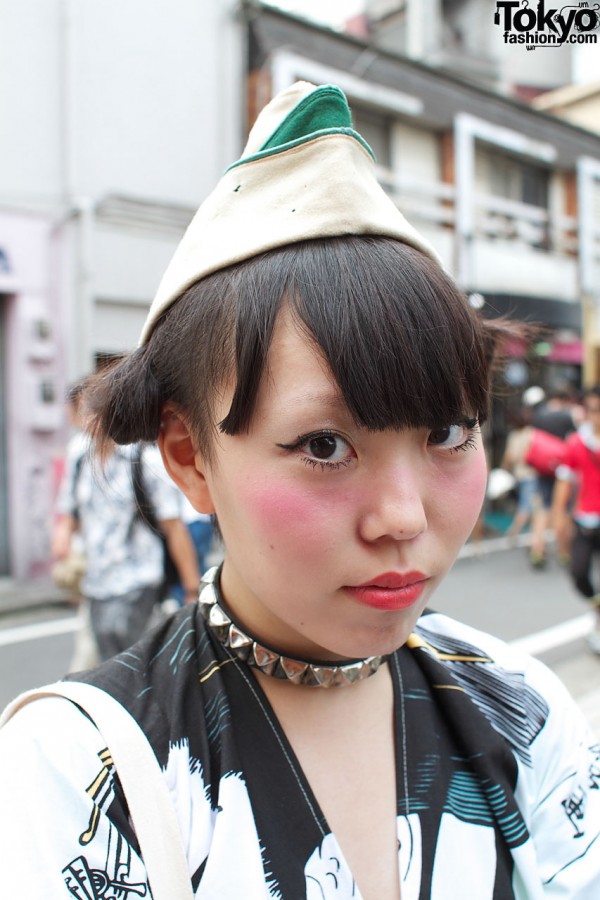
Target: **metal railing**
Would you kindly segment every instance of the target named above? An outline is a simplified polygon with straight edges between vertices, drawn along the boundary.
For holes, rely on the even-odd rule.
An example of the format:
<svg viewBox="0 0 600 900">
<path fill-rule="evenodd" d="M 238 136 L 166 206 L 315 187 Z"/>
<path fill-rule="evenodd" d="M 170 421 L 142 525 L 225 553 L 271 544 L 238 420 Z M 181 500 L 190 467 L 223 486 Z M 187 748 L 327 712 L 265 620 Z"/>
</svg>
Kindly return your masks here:
<svg viewBox="0 0 600 900">
<path fill-rule="evenodd" d="M 490 194 L 476 193 L 474 197 L 474 237 L 495 241 L 513 241 L 527 247 L 566 257 L 576 257 L 579 251 L 578 223 L 575 217 L 557 213 L 544 208 Z M 445 182 L 420 180 L 404 176 L 387 168 L 377 167 L 377 175 L 379 182 L 399 208 L 412 221 L 418 220 L 437 227 L 454 227 L 456 223 L 455 206 L 455 185 Z M 594 232 L 592 238 L 598 260 L 600 261 L 600 225 Z"/>
</svg>

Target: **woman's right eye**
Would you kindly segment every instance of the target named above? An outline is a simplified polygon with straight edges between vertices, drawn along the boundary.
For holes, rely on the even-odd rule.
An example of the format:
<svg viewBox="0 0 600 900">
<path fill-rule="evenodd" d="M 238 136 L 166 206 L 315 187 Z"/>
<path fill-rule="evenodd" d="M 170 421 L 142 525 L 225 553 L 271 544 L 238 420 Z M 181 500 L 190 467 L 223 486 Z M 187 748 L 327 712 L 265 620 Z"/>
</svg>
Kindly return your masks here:
<svg viewBox="0 0 600 900">
<path fill-rule="evenodd" d="M 303 454 L 302 459 L 305 464 L 315 466 L 320 464 L 322 468 L 329 467 L 337 467 L 348 464 L 355 456 L 355 452 L 347 440 L 335 432 L 324 431 L 302 435 L 292 444 L 279 444 L 283 449 Z"/>
<path fill-rule="evenodd" d="M 328 433 L 316 435 L 311 437 L 302 445 L 301 449 L 313 458 L 320 461 L 333 461 L 337 462 L 347 457 L 350 447 L 348 443 L 338 435 Z"/>
</svg>

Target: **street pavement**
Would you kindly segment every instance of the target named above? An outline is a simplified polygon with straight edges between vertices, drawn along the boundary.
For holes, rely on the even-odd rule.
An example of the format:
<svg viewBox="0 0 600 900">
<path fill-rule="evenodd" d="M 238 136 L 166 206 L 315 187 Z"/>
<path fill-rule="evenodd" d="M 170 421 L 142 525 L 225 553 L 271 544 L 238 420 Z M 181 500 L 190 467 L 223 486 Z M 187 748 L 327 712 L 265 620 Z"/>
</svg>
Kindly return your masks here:
<svg viewBox="0 0 600 900">
<path fill-rule="evenodd" d="M 488 539 L 478 544 L 467 544 L 455 566 L 432 598 L 431 607 L 475 627 L 517 644 L 524 650 L 540 658 L 560 677 L 583 710 L 600 739 L 600 656 L 592 655 L 584 639 L 591 626 L 591 615 L 572 587 L 567 573 L 552 559 L 544 570 L 534 570 L 529 564 L 526 551 L 527 537 L 523 537 L 519 546 L 510 545 L 505 538 Z M 51 581 L 19 582 L 0 578 L 0 629 L 3 621 L 27 611 L 46 610 L 54 606 L 64 614 L 67 598 Z"/>
</svg>

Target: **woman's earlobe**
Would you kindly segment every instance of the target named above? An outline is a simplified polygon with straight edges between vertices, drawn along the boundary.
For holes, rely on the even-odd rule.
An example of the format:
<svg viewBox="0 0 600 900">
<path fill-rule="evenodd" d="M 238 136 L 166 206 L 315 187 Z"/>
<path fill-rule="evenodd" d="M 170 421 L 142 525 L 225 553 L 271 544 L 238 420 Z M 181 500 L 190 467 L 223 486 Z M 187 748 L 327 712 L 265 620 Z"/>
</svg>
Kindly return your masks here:
<svg viewBox="0 0 600 900">
<path fill-rule="evenodd" d="M 183 417 L 170 408 L 165 408 L 163 415 L 158 439 L 158 443 L 166 470 L 172 479 L 186 496 L 197 511 L 211 515 L 215 510 L 205 476 L 202 457 L 196 447 L 188 426 Z"/>
</svg>

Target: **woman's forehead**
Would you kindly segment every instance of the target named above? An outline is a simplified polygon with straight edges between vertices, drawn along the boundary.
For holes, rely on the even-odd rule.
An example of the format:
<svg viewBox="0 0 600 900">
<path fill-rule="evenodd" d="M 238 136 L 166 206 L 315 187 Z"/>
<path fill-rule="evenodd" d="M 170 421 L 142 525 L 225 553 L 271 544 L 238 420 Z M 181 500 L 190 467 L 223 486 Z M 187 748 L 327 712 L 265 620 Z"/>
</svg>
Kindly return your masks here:
<svg viewBox="0 0 600 900">
<path fill-rule="evenodd" d="M 281 401 L 291 406 L 298 405 L 310 405 L 334 412 L 348 410 L 340 388 L 335 379 L 323 352 L 312 336 L 293 314 L 288 307 L 284 307 L 278 317 L 267 356 L 266 369 L 259 395 L 259 400 Z"/>
<path fill-rule="evenodd" d="M 333 379 L 329 365 L 322 350 L 306 326 L 292 310 L 288 303 L 284 302 L 277 316 L 275 323 L 267 357 L 267 367 L 274 370 L 291 365 L 303 365 L 307 364 L 319 367 Z"/>
</svg>

